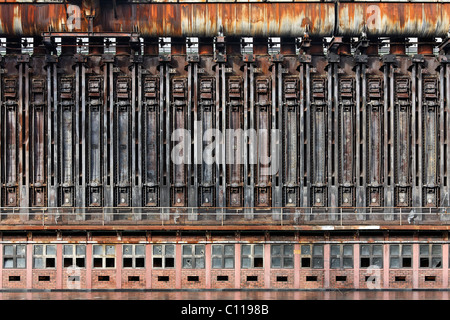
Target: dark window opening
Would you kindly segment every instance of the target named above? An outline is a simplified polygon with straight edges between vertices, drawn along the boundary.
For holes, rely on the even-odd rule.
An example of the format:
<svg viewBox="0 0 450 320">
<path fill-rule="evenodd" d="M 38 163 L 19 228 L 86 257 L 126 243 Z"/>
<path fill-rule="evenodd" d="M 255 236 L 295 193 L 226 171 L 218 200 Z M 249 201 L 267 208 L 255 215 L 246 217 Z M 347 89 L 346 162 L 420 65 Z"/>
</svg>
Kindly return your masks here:
<svg viewBox="0 0 450 320">
<path fill-rule="evenodd" d="M 138 276 L 128 276 L 128 282 L 138 282 L 140 281 L 140 277 Z"/>
<path fill-rule="evenodd" d="M 108 276 L 98 276 L 98 281 L 110 281 L 110 277 Z"/>
<path fill-rule="evenodd" d="M 79 282 L 80 280 L 80 276 L 68 276 L 68 281 L 73 282 Z"/>
<path fill-rule="evenodd" d="M 217 276 L 217 281 L 228 281 L 228 276 Z"/>
<path fill-rule="evenodd" d="M 132 266 L 132 258 L 124 258 L 123 261 L 123 265 L 124 263 L 123 267 L 126 268 L 131 268 Z"/>
<path fill-rule="evenodd" d="M 80 268 L 84 268 L 85 266 L 85 258 L 76 258 L 76 266 Z"/>
<path fill-rule="evenodd" d="M 198 282 L 199 280 L 199 276 L 188 276 L 187 279 L 188 281 L 193 282 Z"/>
<path fill-rule="evenodd" d="M 346 281 L 347 280 L 347 276 L 336 276 L 336 281 Z"/>
<path fill-rule="evenodd" d="M 169 276 L 158 276 L 158 281 L 161 282 L 168 282 L 170 278 Z"/>
<path fill-rule="evenodd" d="M 277 276 L 277 282 L 286 282 L 288 281 L 288 277 L 286 276 Z"/>
<path fill-rule="evenodd" d="M 378 279 L 378 277 L 372 276 L 365 276 L 365 282 L 370 282 L 368 281 L 372 282 L 376 282 Z"/>
<path fill-rule="evenodd" d="M 410 258 L 403 258 L 402 261 L 403 267 L 406 268 L 412 267 L 412 259 Z"/>
<path fill-rule="evenodd" d="M 309 282 L 313 282 L 317 281 L 317 276 L 306 276 L 306 281 Z"/>
<path fill-rule="evenodd" d="M 370 266 L 370 258 L 361 258 L 361 266 L 362 268 L 366 268 Z"/>
<path fill-rule="evenodd" d="M 398 282 L 405 282 L 406 280 L 406 276 L 395 276 L 395 281 Z"/>
<path fill-rule="evenodd" d="M 94 258 L 94 267 L 97 268 L 101 268 L 102 266 L 102 258 Z"/>
<path fill-rule="evenodd" d="M 114 260 L 116 259 L 112 258 L 106 258 L 106 267 L 112 267 L 112 269 L 115 265 Z"/>
<path fill-rule="evenodd" d="M 54 268 L 55 266 L 55 258 L 47 258 L 46 261 L 46 268 Z"/>
<path fill-rule="evenodd" d="M 153 258 L 153 267 L 157 268 L 161 268 L 162 266 L 162 258 Z"/>
<path fill-rule="evenodd" d="M 301 261 L 301 266 L 304 268 L 309 268 L 311 265 L 311 259 L 309 258 L 302 258 Z"/>
<path fill-rule="evenodd" d="M 174 266 L 174 258 L 165 258 L 165 267 L 168 268 L 173 268 Z"/>
<path fill-rule="evenodd" d="M 257 268 L 262 268 L 263 266 L 263 258 L 254 258 L 254 267 Z"/>
<path fill-rule="evenodd" d="M 20 281 L 20 276 L 9 276 L 9 281 Z"/>
<path fill-rule="evenodd" d="M 436 276 L 425 276 L 425 281 L 434 281 L 432 282 L 436 281 Z"/>
<path fill-rule="evenodd" d="M 247 276 L 247 281 L 257 281 L 258 279 L 258 277 L 256 276 Z"/>
<path fill-rule="evenodd" d="M 143 258 L 136 258 L 135 265 L 136 263 L 135 267 L 138 268 L 143 268 L 145 265 L 145 261 L 144 263 L 145 259 Z"/>
<path fill-rule="evenodd" d="M 64 268 L 67 268 L 72 266 L 72 258 L 64 258 L 63 262 L 64 264 Z"/>
<path fill-rule="evenodd" d="M 420 258 L 420 267 L 429 267 L 429 258 Z"/>
<path fill-rule="evenodd" d="M 38 279 L 38 281 L 50 281 L 50 276 L 39 276 Z"/>
</svg>

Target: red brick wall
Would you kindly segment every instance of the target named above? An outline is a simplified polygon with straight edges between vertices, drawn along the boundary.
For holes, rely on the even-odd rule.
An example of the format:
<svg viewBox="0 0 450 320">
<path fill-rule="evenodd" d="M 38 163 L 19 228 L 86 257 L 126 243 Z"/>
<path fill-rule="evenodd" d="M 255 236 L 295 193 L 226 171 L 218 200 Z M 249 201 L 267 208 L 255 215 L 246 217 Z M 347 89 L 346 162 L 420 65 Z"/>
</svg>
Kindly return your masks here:
<svg viewBox="0 0 450 320">
<path fill-rule="evenodd" d="M 283 289 L 292 289 L 294 286 L 294 270 L 292 269 L 271 269 L 270 272 L 270 288 Z M 287 281 L 285 282 L 278 282 L 276 278 L 281 276 L 282 277 L 287 277 Z"/>
<path fill-rule="evenodd" d="M 81 289 L 86 289 L 86 269 L 76 269 L 79 271 L 75 274 L 74 272 L 69 272 L 67 268 L 64 268 L 63 270 L 62 283 L 62 287 L 63 289 L 67 289 L 71 288 L 76 289 L 80 288 Z M 73 282 L 69 285 L 68 278 L 70 276 L 76 276 L 74 275 L 79 275 L 79 282 Z"/>
<path fill-rule="evenodd" d="M 221 289 L 228 288 L 232 289 L 235 288 L 235 273 L 234 269 L 212 269 L 211 272 L 211 288 L 214 289 Z M 217 276 L 228 276 L 228 281 L 217 281 Z"/>
<path fill-rule="evenodd" d="M 241 269 L 241 288 L 264 288 L 264 269 Z M 258 276 L 257 281 L 247 281 L 247 276 Z"/>
<path fill-rule="evenodd" d="M 419 288 L 421 289 L 438 288 L 442 288 L 442 269 L 420 269 L 419 272 Z M 425 281 L 425 276 L 435 276 L 435 281 Z"/>
<path fill-rule="evenodd" d="M 25 289 L 26 287 L 26 269 L 3 269 L 2 281 L 4 290 L 5 289 Z M 20 281 L 9 281 L 9 276 L 20 276 Z"/>
<path fill-rule="evenodd" d="M 181 274 L 181 287 L 184 289 L 204 289 L 206 285 L 206 274 L 205 269 L 182 269 Z M 198 276 L 198 281 L 188 281 L 188 276 Z"/>
<path fill-rule="evenodd" d="M 94 269 L 93 268 L 91 277 L 92 281 L 92 289 L 116 289 L 116 273 L 115 269 Z M 109 281 L 98 281 L 98 276 L 110 276 Z"/>
<path fill-rule="evenodd" d="M 56 269 L 33 269 L 32 283 L 33 289 L 56 289 Z M 39 276 L 48 276 L 50 277 L 50 281 L 39 281 Z"/>
<path fill-rule="evenodd" d="M 389 288 L 392 289 L 401 289 L 412 288 L 413 276 L 413 270 L 411 269 L 391 269 L 389 273 Z M 395 276 L 402 276 L 406 277 L 404 282 L 400 281 L 395 281 Z"/>
<path fill-rule="evenodd" d="M 175 269 L 152 269 L 152 288 L 155 289 L 175 289 L 176 273 Z M 166 281 L 158 281 L 158 276 L 169 276 L 169 281 L 165 282 Z"/>
<path fill-rule="evenodd" d="M 345 288 L 352 289 L 354 286 L 354 279 L 353 277 L 354 273 L 353 269 L 334 269 L 330 270 L 330 288 Z M 336 281 L 336 276 L 345 276 L 347 277 L 346 281 Z"/>
<path fill-rule="evenodd" d="M 300 276 L 300 289 L 314 289 L 323 288 L 324 284 L 324 270 L 322 269 L 302 269 L 301 268 L 299 278 Z M 317 281 L 306 281 L 306 276 L 315 276 L 317 277 Z"/>
<path fill-rule="evenodd" d="M 127 269 L 122 269 L 122 289 L 145 289 L 146 285 L 145 273 L 145 269 L 131 269 L 125 268 Z M 139 276 L 139 281 L 129 281 L 129 276 Z"/>
<path fill-rule="evenodd" d="M 364 268 L 359 270 L 359 288 L 362 289 L 382 289 L 384 285 L 384 269 L 370 269 Z M 379 278 L 375 280 L 375 281 L 367 283 L 366 281 L 366 277 L 376 277 Z"/>
</svg>

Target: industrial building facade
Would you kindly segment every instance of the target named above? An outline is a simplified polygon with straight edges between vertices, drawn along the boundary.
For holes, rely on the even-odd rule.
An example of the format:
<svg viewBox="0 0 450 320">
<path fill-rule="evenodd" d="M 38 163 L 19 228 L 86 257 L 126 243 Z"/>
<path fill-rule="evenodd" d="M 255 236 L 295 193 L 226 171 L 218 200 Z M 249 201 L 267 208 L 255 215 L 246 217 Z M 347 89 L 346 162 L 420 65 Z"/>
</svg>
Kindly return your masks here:
<svg viewBox="0 0 450 320">
<path fill-rule="evenodd" d="M 449 252 L 450 200 L 449 196 L 450 90 L 450 1 L 257 1 L 37 0 L 33 1 L 0 1 L 0 197 L 0 289 L 86 290 L 113 289 L 449 289 Z"/>
</svg>

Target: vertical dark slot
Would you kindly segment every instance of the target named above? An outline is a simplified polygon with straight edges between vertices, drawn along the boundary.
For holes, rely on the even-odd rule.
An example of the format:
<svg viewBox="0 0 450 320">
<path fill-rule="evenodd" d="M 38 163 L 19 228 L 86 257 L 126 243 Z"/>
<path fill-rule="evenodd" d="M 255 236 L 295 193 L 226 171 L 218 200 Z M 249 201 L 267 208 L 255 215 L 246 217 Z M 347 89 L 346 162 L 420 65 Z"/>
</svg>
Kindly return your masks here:
<svg viewBox="0 0 450 320">
<path fill-rule="evenodd" d="M 134 144 L 135 152 L 135 163 L 134 165 L 136 169 L 135 170 L 135 186 L 138 186 L 138 181 L 139 173 L 137 169 L 139 165 L 138 156 L 139 151 L 138 147 L 138 143 L 135 143 L 141 140 L 139 136 L 139 132 L 138 128 L 135 128 L 135 139 L 136 139 Z M 135 111 L 135 119 L 136 119 L 135 123 L 142 129 L 142 125 L 138 120 L 138 111 Z M 143 171 L 139 174 L 144 175 Z M 145 155 L 142 156 L 145 157 Z"/>
</svg>

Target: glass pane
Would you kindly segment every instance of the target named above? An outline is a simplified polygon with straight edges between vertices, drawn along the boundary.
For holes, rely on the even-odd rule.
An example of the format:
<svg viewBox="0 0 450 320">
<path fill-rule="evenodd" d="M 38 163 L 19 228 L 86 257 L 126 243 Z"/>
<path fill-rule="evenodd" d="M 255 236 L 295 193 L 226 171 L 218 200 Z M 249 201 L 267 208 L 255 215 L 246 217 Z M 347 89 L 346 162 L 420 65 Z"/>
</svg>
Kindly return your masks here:
<svg viewBox="0 0 450 320">
<path fill-rule="evenodd" d="M 310 245 L 302 245 L 301 248 L 301 254 L 304 255 L 309 255 L 311 254 Z"/>
<path fill-rule="evenodd" d="M 255 245 L 254 248 L 254 255 L 257 256 L 262 256 L 263 254 L 263 245 Z"/>
<path fill-rule="evenodd" d="M 343 251 L 343 255 L 346 256 L 352 256 L 353 254 L 353 246 L 351 245 L 344 245 Z"/>
<path fill-rule="evenodd" d="M 174 245 L 166 245 L 165 248 L 165 254 L 170 256 L 174 255 Z"/>
<path fill-rule="evenodd" d="M 222 268 L 222 260 L 223 259 L 214 257 L 213 259 L 212 257 L 212 268 L 213 268 L 217 269 Z"/>
<path fill-rule="evenodd" d="M 191 245 L 183 245 L 183 255 L 192 255 L 192 249 Z"/>
<path fill-rule="evenodd" d="M 198 268 L 203 269 L 205 266 L 205 262 L 204 258 L 196 258 L 195 261 L 195 268 Z"/>
<path fill-rule="evenodd" d="M 26 246 L 24 245 L 17 245 L 16 248 L 16 254 L 19 256 L 25 256 L 26 254 Z"/>
<path fill-rule="evenodd" d="M 250 255 L 251 253 L 251 246 L 249 245 L 242 245 L 242 255 Z"/>
<path fill-rule="evenodd" d="M 294 263 L 292 258 L 284 258 L 284 268 L 292 268 L 294 267 Z"/>
<path fill-rule="evenodd" d="M 284 248 L 284 255 L 287 256 L 292 256 L 293 254 L 293 246 L 291 245 L 285 245 Z"/>
<path fill-rule="evenodd" d="M 222 246 L 220 245 L 213 245 L 212 248 L 212 255 L 222 255 Z"/>
<path fill-rule="evenodd" d="M 374 265 L 380 268 L 382 268 L 382 258 L 380 257 L 374 257 L 372 260 L 372 265 Z"/>
<path fill-rule="evenodd" d="M 14 253 L 14 249 L 12 245 L 5 245 L 4 248 L 4 255 L 12 256 Z"/>
<path fill-rule="evenodd" d="M 13 268 L 13 258 L 5 258 L 4 261 L 4 268 Z"/>
<path fill-rule="evenodd" d="M 225 255 L 228 256 L 234 256 L 234 245 L 225 245 Z"/>
<path fill-rule="evenodd" d="M 272 263 L 272 268 L 281 268 L 281 259 L 278 257 L 274 257 L 271 259 Z"/>
<path fill-rule="evenodd" d="M 320 256 L 324 255 L 323 254 L 323 246 L 321 245 L 314 245 L 313 248 L 313 255 Z"/>
<path fill-rule="evenodd" d="M 162 245 L 153 245 L 153 255 L 162 255 Z"/>
<path fill-rule="evenodd" d="M 41 258 L 34 258 L 34 268 L 38 269 L 42 269 L 43 267 L 43 259 Z"/>
<path fill-rule="evenodd" d="M 115 255 L 115 246 L 113 245 L 107 245 L 106 248 L 106 255 Z"/>
<path fill-rule="evenodd" d="M 225 268 L 230 268 L 230 269 L 234 268 L 234 258 L 225 258 Z"/>
<path fill-rule="evenodd" d="M 123 245 L 123 255 L 132 255 L 132 246 L 130 245 Z"/>
<path fill-rule="evenodd" d="M 66 255 L 73 255 L 73 245 L 64 245 L 63 248 L 63 254 Z"/>
<path fill-rule="evenodd" d="M 412 246 L 410 245 L 403 245 L 402 248 L 402 255 L 407 256 L 411 256 L 412 254 Z"/>
<path fill-rule="evenodd" d="M 330 268 L 334 269 L 336 268 L 340 268 L 340 259 L 338 258 L 331 258 Z"/>
<path fill-rule="evenodd" d="M 338 245 L 333 245 L 329 246 L 331 247 L 331 254 L 332 256 L 336 256 L 340 255 L 340 246 Z"/>
<path fill-rule="evenodd" d="M 440 268 L 442 267 L 441 262 L 441 258 L 439 258 L 433 257 L 432 260 L 432 266 L 430 267 L 435 268 Z"/>
<path fill-rule="evenodd" d="M 432 245 L 432 255 L 441 255 L 441 245 Z"/>
<path fill-rule="evenodd" d="M 195 248 L 195 255 L 202 255 L 203 257 L 205 250 L 205 249 L 204 245 L 196 245 Z"/>
<path fill-rule="evenodd" d="M 382 256 L 383 252 L 383 248 L 382 245 L 374 245 L 373 248 L 373 255 L 376 256 Z"/>
<path fill-rule="evenodd" d="M 420 245 L 420 255 L 428 255 L 429 253 L 429 245 Z"/>
<path fill-rule="evenodd" d="M 26 259 L 24 258 L 17 258 L 16 263 L 17 261 L 17 268 L 25 268 L 26 266 Z"/>
<path fill-rule="evenodd" d="M 250 258 L 243 258 L 242 261 L 242 268 L 250 268 L 251 266 L 251 262 Z"/>
<path fill-rule="evenodd" d="M 279 245 L 272 245 L 271 248 L 271 254 L 274 255 L 280 255 L 281 253 L 281 246 Z"/>
<path fill-rule="evenodd" d="M 84 245 L 77 245 L 76 248 L 76 254 L 82 256 L 84 256 L 86 253 L 86 246 Z"/>
<path fill-rule="evenodd" d="M 46 254 L 49 255 L 56 255 L 56 246 L 54 245 L 47 245 L 46 248 Z"/>
<path fill-rule="evenodd" d="M 313 268 L 323 268 L 323 259 L 321 258 L 313 258 Z"/>
<path fill-rule="evenodd" d="M 42 255 L 43 253 L 43 246 L 41 245 L 35 245 L 34 248 L 34 255 Z"/>
<path fill-rule="evenodd" d="M 93 248 L 93 254 L 96 255 L 103 255 L 103 246 L 99 245 L 94 245 Z"/>
<path fill-rule="evenodd" d="M 192 268 L 192 259 L 190 258 L 183 258 L 183 268 Z"/>
<path fill-rule="evenodd" d="M 400 253 L 399 249 L 399 245 L 390 245 L 390 256 L 398 256 Z M 403 247 L 404 249 L 404 246 Z"/>
<path fill-rule="evenodd" d="M 346 268 L 353 268 L 353 259 L 349 258 L 344 258 L 343 261 L 343 267 Z"/>
<path fill-rule="evenodd" d="M 390 267 L 393 268 L 400 268 L 400 259 L 396 257 L 391 257 L 390 260 Z"/>
<path fill-rule="evenodd" d="M 143 245 L 136 245 L 135 248 L 135 254 L 138 255 L 145 255 L 145 246 Z"/>
<path fill-rule="evenodd" d="M 370 250 L 369 245 L 361 245 L 360 250 L 361 250 L 360 255 L 363 256 L 369 256 L 370 254 Z"/>
</svg>

